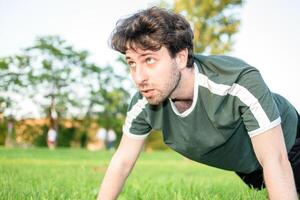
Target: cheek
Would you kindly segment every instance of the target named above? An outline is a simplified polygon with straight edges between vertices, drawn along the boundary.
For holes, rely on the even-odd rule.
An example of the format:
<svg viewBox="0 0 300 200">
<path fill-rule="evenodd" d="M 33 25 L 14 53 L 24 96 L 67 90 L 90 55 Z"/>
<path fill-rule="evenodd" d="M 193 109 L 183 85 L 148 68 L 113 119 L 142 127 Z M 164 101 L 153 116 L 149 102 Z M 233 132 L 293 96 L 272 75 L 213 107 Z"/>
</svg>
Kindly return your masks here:
<svg viewBox="0 0 300 200">
<path fill-rule="evenodd" d="M 153 77 L 156 79 L 162 79 L 169 76 L 171 70 L 169 69 L 171 68 L 168 63 L 164 63 L 162 64 L 161 64 L 153 70 L 152 74 L 152 78 Z"/>
<path fill-rule="evenodd" d="M 130 77 L 135 84 L 136 84 L 136 78 L 135 73 L 131 72 L 130 73 Z"/>
</svg>

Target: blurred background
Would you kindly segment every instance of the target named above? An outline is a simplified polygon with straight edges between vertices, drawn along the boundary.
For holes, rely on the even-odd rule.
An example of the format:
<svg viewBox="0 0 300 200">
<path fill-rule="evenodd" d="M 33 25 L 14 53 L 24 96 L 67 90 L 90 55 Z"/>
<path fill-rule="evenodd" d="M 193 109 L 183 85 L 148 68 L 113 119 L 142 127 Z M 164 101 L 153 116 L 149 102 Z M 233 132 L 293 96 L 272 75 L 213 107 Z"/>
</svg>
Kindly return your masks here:
<svg viewBox="0 0 300 200">
<path fill-rule="evenodd" d="M 285 1 L 281 0 L 250 0 L 246 1 L 238 0 L 173 0 L 163 1 L 147 0 L 143 1 L 133 0 L 112 0 L 104 2 L 95 0 L 84 1 L 80 0 L 73 1 L 69 0 L 29 0 L 25 1 L 15 0 L 0 0 L 0 144 L 9 147 L 46 147 L 50 148 L 61 147 L 84 148 L 91 150 L 112 149 L 117 145 L 121 135 L 121 131 L 130 97 L 136 90 L 130 78 L 126 65 L 122 56 L 109 48 L 108 41 L 111 33 L 118 19 L 125 17 L 138 10 L 153 6 L 159 6 L 171 9 L 187 17 L 190 22 L 195 33 L 195 52 L 206 54 L 223 54 L 238 57 L 259 69 L 271 90 L 284 96 L 300 111 L 299 75 L 300 17 L 300 1 L 296 0 Z M 149 150 L 166 148 L 161 139 L 161 134 L 158 132 L 150 135 L 145 148 Z"/>
</svg>

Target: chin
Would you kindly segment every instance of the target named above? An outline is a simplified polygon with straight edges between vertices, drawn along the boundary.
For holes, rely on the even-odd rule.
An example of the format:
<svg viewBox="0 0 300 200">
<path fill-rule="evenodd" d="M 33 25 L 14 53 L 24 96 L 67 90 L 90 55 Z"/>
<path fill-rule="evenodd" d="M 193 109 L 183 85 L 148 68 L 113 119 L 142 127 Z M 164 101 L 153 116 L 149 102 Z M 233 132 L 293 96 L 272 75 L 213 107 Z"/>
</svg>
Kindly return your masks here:
<svg viewBox="0 0 300 200">
<path fill-rule="evenodd" d="M 165 101 L 166 98 L 146 98 L 149 104 L 152 105 L 158 105 L 162 103 L 164 101 Z"/>
<path fill-rule="evenodd" d="M 158 105 L 162 102 L 161 101 L 157 101 L 152 99 L 147 99 L 148 103 L 151 105 Z"/>
</svg>

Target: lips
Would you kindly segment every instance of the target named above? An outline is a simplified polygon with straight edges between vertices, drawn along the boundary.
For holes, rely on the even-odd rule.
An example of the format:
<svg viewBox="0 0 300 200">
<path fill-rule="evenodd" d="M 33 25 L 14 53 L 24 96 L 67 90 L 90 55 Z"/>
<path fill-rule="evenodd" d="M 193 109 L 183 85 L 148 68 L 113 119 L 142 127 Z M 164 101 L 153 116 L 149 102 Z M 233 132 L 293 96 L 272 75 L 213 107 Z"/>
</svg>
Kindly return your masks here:
<svg viewBox="0 0 300 200">
<path fill-rule="evenodd" d="M 145 90 L 141 90 L 141 92 L 144 97 L 149 98 L 151 97 L 154 91 L 154 89 L 149 89 Z"/>
</svg>

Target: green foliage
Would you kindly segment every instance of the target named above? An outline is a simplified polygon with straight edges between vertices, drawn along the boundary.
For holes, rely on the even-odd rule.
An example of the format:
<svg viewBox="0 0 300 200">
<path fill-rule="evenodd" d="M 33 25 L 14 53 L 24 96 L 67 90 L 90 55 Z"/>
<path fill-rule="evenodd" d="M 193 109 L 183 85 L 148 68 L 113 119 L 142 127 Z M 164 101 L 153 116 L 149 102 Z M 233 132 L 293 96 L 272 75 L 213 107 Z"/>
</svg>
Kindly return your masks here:
<svg viewBox="0 0 300 200">
<path fill-rule="evenodd" d="M 7 70 L 9 68 L 9 64 L 8 63 L 7 58 L 0 58 L 0 70 L 2 71 L 3 70 Z"/>
<path fill-rule="evenodd" d="M 46 147 L 47 145 L 47 133 L 48 127 L 46 126 L 42 126 L 41 130 L 42 129 L 41 133 L 42 132 L 43 133 L 38 135 L 34 138 L 33 142 L 33 145 L 39 147 Z"/>
<path fill-rule="evenodd" d="M 7 125 L 5 121 L 0 120 L 0 145 L 4 145 L 5 144 L 5 140 L 7 132 Z"/>
<path fill-rule="evenodd" d="M 23 121 L 18 121 L 14 122 L 14 130 L 16 137 L 17 139 L 18 137 L 18 142 L 21 144 L 32 144 L 35 139 L 43 134 L 43 127 L 46 127 L 39 124 L 36 124 L 32 123 L 32 121 L 33 120 L 21 120 Z"/>
<path fill-rule="evenodd" d="M 26 95 L 26 91 L 24 90 L 24 86 L 28 83 L 26 80 L 26 74 L 28 71 L 28 57 L 24 56 L 20 56 L 14 55 L 16 56 L 12 56 L 0 58 L 0 77 L 1 81 L 0 82 L 0 124 L 1 122 L 0 144 L 3 144 L 3 141 L 6 140 L 5 145 L 11 145 L 13 141 L 14 134 L 8 134 L 7 125 L 7 118 L 13 123 L 15 115 L 19 113 L 20 102 L 17 101 L 17 97 L 22 98 L 20 99 L 24 100 Z"/>
<path fill-rule="evenodd" d="M 0 58 L 0 94 L 4 93 L 0 98 L 0 114 L 5 113 L 4 119 L 8 117 L 15 119 L 23 102 L 17 101 L 12 97 L 17 95 L 21 96 L 22 100 L 26 98 L 31 100 L 38 108 L 42 117 L 46 117 L 50 123 L 48 125 L 56 129 L 59 125 L 59 121 L 67 119 L 84 119 L 84 131 L 82 128 L 78 131 L 67 130 L 62 124 L 58 131 L 59 145 L 66 146 L 70 146 L 71 140 L 81 143 L 80 142 L 87 133 L 87 129 L 91 126 L 90 122 L 96 120 L 102 126 L 114 128 L 116 132 L 120 135 L 121 127 L 125 117 L 129 95 L 123 84 L 126 77 L 115 73 L 111 65 L 103 66 L 99 66 L 89 61 L 89 53 L 84 50 L 77 50 L 59 36 L 43 36 L 36 39 L 34 44 L 24 50 L 21 54 L 3 58 Z M 18 136 L 26 139 L 21 140 L 31 143 L 34 139 L 34 143 L 39 146 L 46 144 L 40 140 L 47 138 L 44 132 L 36 134 L 37 130 L 28 131 L 33 127 L 23 128 L 18 132 Z M 59 131 L 63 131 L 61 137 Z M 26 116 L 21 116 L 21 118 L 26 118 Z M 86 142 L 82 142 L 84 147 Z"/>
<path fill-rule="evenodd" d="M 120 122 L 123 122 L 127 107 L 127 103 L 129 96 L 128 92 L 124 89 L 122 83 L 125 77 L 115 74 L 111 65 L 101 67 L 88 61 L 89 52 L 85 51 L 80 51 L 76 50 L 64 40 L 57 36 L 47 36 L 38 38 L 32 47 L 27 48 L 27 53 L 31 59 L 33 68 L 30 74 L 30 79 L 33 86 L 41 92 L 48 91 L 43 95 L 49 99 L 49 104 L 44 107 L 49 119 L 53 110 L 57 111 L 60 117 L 65 118 L 72 115 L 71 109 L 77 108 L 81 110 L 80 114 L 72 117 L 81 118 L 98 118 L 100 126 L 113 127 L 117 132 L 121 129 Z M 60 136 L 63 138 L 74 138 L 69 131 Z M 86 94 L 81 97 L 77 94 L 78 90 Z M 57 142 L 66 146 L 65 142 Z M 87 122 L 92 121 L 87 119 Z M 86 126 L 91 125 L 87 123 Z M 58 139 L 60 138 L 58 133 Z"/>
<path fill-rule="evenodd" d="M 31 86 L 33 86 L 35 92 L 43 95 L 48 101 L 47 105 L 42 105 L 47 115 L 51 115 L 51 111 L 56 110 L 59 115 L 66 116 L 67 113 L 70 114 L 70 110 L 74 107 L 81 107 L 81 99 L 77 98 L 77 90 L 76 86 L 81 84 L 82 78 L 81 70 L 87 65 L 88 52 L 75 50 L 73 46 L 69 45 L 66 41 L 57 36 L 45 36 L 37 38 L 33 46 L 27 48 L 25 53 L 30 59 L 31 70 L 28 74 Z"/>
<path fill-rule="evenodd" d="M 70 147 L 71 145 L 71 140 L 72 142 L 75 137 L 76 131 L 77 130 L 73 127 L 69 128 L 61 127 L 60 125 L 59 129 L 59 133 L 57 139 L 57 146 L 62 147 Z"/>
<path fill-rule="evenodd" d="M 199 0 L 175 0 L 170 6 L 175 12 L 180 13 L 186 17 L 190 22 L 194 32 L 194 48 L 195 52 L 199 53 L 220 54 L 228 52 L 232 50 L 233 42 L 232 38 L 234 34 L 238 32 L 240 24 L 240 20 L 237 16 L 237 9 L 243 5 L 244 1 L 242 0 L 207 0 L 203 1 Z M 161 5 L 166 6 L 169 5 L 165 2 L 164 1 Z"/>
<path fill-rule="evenodd" d="M 44 149 L 0 149 L 0 169 L 1 173 L 0 186 L 0 199 L 13 199 L 17 200 L 38 199 L 82 199 L 87 200 L 96 198 L 100 183 L 113 153 L 104 151 L 100 152 L 89 152 L 85 150 L 75 149 L 58 149 L 51 151 Z M 131 175 L 126 183 L 123 191 L 118 199 L 123 200 L 133 199 L 154 200 L 205 200 L 209 199 L 216 200 L 263 200 L 267 199 L 267 194 L 265 190 L 261 191 L 250 190 L 234 173 L 213 168 L 190 161 L 173 152 L 168 151 L 160 152 L 142 153 L 141 157 Z"/>
<path fill-rule="evenodd" d="M 98 122 L 99 126 L 104 127 L 108 129 L 110 128 L 114 129 L 117 134 L 119 139 L 122 132 L 122 127 L 125 117 L 130 96 L 128 89 L 124 87 L 124 82 L 126 82 L 126 77 L 115 73 L 112 66 L 108 65 L 104 67 L 100 68 L 94 65 L 87 65 L 85 69 L 85 77 L 90 80 L 95 80 L 96 84 L 90 81 L 90 82 L 85 83 L 85 88 L 88 88 L 89 92 L 89 101 L 88 110 L 86 114 L 85 118 L 89 119 L 96 118 Z M 124 66 L 124 62 L 118 58 L 119 63 Z M 85 122 L 91 121 L 90 119 Z"/>
<path fill-rule="evenodd" d="M 23 56 L 16 55 L 12 56 L 0 58 L 0 76 L 1 80 L 0 87 L 0 91 L 11 89 L 17 86 L 24 86 L 24 85 L 23 81 L 28 71 L 29 59 L 27 56 Z"/>
</svg>

